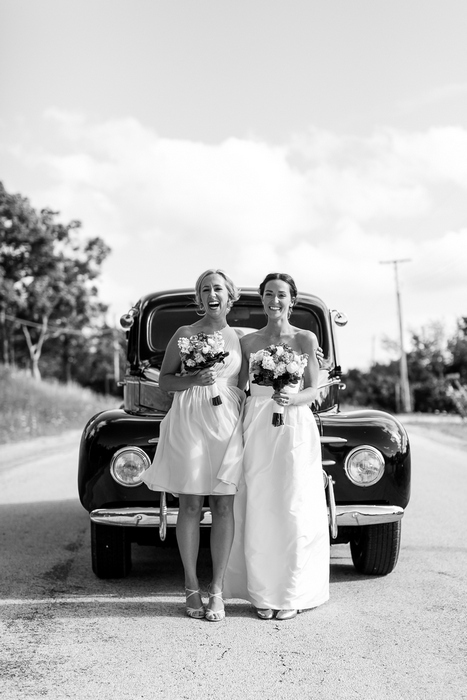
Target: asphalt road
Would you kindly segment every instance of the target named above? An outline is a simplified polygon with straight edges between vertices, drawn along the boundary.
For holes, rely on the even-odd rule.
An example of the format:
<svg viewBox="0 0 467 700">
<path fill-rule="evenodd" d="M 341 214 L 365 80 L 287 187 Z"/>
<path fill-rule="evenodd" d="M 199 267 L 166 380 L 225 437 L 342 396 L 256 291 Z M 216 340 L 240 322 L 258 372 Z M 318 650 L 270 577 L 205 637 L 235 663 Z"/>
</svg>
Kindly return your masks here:
<svg viewBox="0 0 467 700">
<path fill-rule="evenodd" d="M 381 578 L 364 577 L 354 571 L 346 545 L 331 548 L 331 598 L 328 604 L 288 622 L 259 621 L 246 603 L 228 603 L 226 620 L 218 624 L 188 619 L 183 613 L 182 572 L 177 550 L 133 547 L 133 573 L 123 581 L 99 581 L 91 572 L 88 516 L 78 502 L 76 491 L 78 432 L 15 446 L 0 446 L 1 656 L 0 689 L 4 698 L 145 699 L 169 698 L 173 700 L 322 698 L 334 700 L 360 698 L 368 700 L 456 700 L 467 698 L 466 667 L 466 540 L 464 508 L 467 483 L 465 445 L 435 433 L 429 435 L 410 427 L 413 456 L 413 496 L 402 525 L 402 548 L 398 565 L 391 575 Z M 201 552 L 202 583 L 210 581 L 208 551 Z"/>
</svg>

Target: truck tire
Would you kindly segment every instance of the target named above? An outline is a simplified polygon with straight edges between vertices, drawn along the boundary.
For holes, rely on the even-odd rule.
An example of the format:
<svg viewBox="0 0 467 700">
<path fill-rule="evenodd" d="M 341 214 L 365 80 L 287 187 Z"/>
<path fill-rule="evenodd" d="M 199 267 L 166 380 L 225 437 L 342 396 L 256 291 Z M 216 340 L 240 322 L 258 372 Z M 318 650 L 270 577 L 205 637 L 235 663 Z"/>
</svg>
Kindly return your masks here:
<svg viewBox="0 0 467 700">
<path fill-rule="evenodd" d="M 125 528 L 95 523 L 91 521 L 91 543 L 92 569 L 95 575 L 101 579 L 122 578 L 128 575 L 131 569 L 131 542 Z"/>
<path fill-rule="evenodd" d="M 401 521 L 389 523 L 366 526 L 355 528 L 356 533 L 350 541 L 350 545 L 352 560 L 356 570 L 362 574 L 371 575 L 386 575 L 392 572 L 396 565 L 399 556 L 401 532 Z"/>
</svg>

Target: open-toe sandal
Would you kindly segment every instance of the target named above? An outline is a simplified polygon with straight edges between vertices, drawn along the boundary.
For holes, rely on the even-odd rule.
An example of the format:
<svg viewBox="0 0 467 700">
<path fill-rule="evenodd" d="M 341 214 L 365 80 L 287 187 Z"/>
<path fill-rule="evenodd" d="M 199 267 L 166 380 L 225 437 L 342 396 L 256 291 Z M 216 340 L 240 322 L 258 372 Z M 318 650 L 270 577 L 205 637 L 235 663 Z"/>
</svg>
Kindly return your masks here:
<svg viewBox="0 0 467 700">
<path fill-rule="evenodd" d="M 201 619 L 205 617 L 206 612 L 204 604 L 198 608 L 189 607 L 186 603 L 186 614 L 191 618 L 197 619 Z M 188 604 L 188 599 L 195 594 L 199 594 L 201 596 L 200 590 L 198 589 L 194 590 L 194 589 L 185 588 L 186 597 L 186 601 Z"/>
<path fill-rule="evenodd" d="M 215 622 L 218 621 L 222 621 L 225 617 L 225 610 L 215 611 L 211 610 L 208 602 L 208 606 L 206 609 L 205 616 L 206 620 Z M 209 599 L 216 597 L 220 598 L 222 601 L 222 591 L 217 593 L 213 593 L 208 588 Z"/>
</svg>

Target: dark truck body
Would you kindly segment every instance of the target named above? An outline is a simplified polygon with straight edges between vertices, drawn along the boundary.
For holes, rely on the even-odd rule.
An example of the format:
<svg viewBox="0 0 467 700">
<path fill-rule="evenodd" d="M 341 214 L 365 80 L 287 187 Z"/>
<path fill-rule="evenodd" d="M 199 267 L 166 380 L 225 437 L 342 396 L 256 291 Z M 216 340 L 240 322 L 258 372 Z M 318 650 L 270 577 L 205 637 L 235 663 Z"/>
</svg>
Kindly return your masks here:
<svg viewBox="0 0 467 700">
<path fill-rule="evenodd" d="M 80 447 L 78 484 L 81 503 L 90 514 L 93 570 L 101 578 L 124 577 L 131 568 L 131 543 L 154 544 L 172 541 L 178 510 L 178 499 L 171 495 L 150 491 L 138 476 L 150 464 L 157 448 L 160 424 L 170 406 L 171 396 L 158 388 L 158 374 L 167 343 L 177 328 L 197 320 L 193 290 L 170 290 L 144 296 L 122 319 L 128 338 L 127 367 L 124 384 L 124 404 L 122 408 L 105 411 L 93 417 L 84 428 Z M 311 408 L 317 422 L 322 446 L 323 480 L 327 494 L 332 543 L 350 542 L 352 558 L 356 569 L 365 574 L 386 575 L 395 568 L 400 547 L 401 521 L 410 496 L 410 448 L 407 433 L 399 421 L 390 414 L 372 410 L 341 412 L 339 408 L 340 391 L 345 387 L 342 382 L 335 335 L 337 326 L 347 322 L 343 315 L 329 309 L 319 297 L 302 293 L 297 299 L 291 321 L 294 325 L 312 330 L 317 336 L 324 355 L 320 370 L 318 399 Z M 228 315 L 228 323 L 241 334 L 264 326 L 265 318 L 258 292 L 246 289 Z M 211 521 L 207 501 L 203 513 L 202 527 L 209 528 Z"/>
</svg>

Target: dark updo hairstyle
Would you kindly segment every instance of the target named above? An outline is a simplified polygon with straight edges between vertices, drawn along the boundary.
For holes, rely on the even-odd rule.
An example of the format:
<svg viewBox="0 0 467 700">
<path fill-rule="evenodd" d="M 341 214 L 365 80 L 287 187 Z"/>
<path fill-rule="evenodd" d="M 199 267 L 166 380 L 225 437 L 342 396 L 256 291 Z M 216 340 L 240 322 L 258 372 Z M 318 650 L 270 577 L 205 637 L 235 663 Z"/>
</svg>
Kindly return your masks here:
<svg viewBox="0 0 467 700">
<path fill-rule="evenodd" d="M 214 274 L 218 274 L 224 279 L 229 299 L 232 304 L 240 298 L 240 291 L 228 275 L 222 269 L 208 269 L 200 275 L 195 285 L 195 302 L 197 306 L 197 314 L 204 315 L 205 311 L 201 299 L 201 290 L 204 279 L 208 276 Z"/>
<path fill-rule="evenodd" d="M 298 295 L 298 291 L 295 283 L 292 277 L 285 273 L 269 273 L 264 279 L 260 285 L 259 290 L 261 297 L 263 297 L 265 289 L 267 283 L 273 280 L 280 280 L 285 282 L 289 285 L 292 301 L 293 303 Z"/>
</svg>

